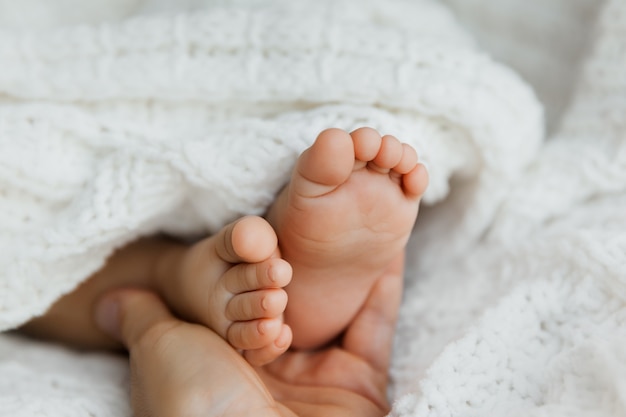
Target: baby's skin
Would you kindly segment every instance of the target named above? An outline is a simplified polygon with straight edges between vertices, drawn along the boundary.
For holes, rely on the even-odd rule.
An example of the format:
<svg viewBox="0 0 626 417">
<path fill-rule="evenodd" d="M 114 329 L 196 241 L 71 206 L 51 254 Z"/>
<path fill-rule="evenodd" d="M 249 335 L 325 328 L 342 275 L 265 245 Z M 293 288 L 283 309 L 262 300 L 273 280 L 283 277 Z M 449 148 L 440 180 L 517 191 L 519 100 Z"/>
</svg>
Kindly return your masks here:
<svg viewBox="0 0 626 417">
<path fill-rule="evenodd" d="M 350 133 L 335 128 L 323 131 L 312 146 L 301 155 L 296 164 L 291 179 L 269 211 L 266 220 L 258 217 L 246 217 L 225 227 L 217 234 L 195 245 L 179 257 L 176 279 L 169 279 L 160 293 L 180 316 L 209 327 L 242 352 L 251 364 L 258 366 L 272 361 L 291 346 L 303 349 L 317 348 L 336 338 L 356 316 L 377 281 L 404 253 L 404 249 L 417 216 L 419 201 L 427 185 L 428 177 L 424 166 L 419 164 L 415 150 L 391 136 L 383 136 L 371 128 L 362 128 Z"/>
<path fill-rule="evenodd" d="M 339 129 L 329 129 L 322 132 L 311 147 L 302 154 L 297 162 L 290 181 L 268 213 L 268 218 L 277 233 L 281 255 L 293 268 L 293 279 L 286 289 L 289 299 L 285 312 L 285 321 L 293 330 L 293 347 L 308 349 L 322 346 L 338 336 L 355 317 L 377 281 L 398 257 L 403 257 L 405 247 L 417 216 L 419 202 L 429 180 L 424 166 L 419 164 L 415 150 L 392 136 L 382 136 L 372 128 L 361 128 L 349 134 Z"/>
<path fill-rule="evenodd" d="M 162 262 L 172 272 L 158 275 L 166 277 L 157 283 L 160 295 L 178 315 L 186 320 L 205 325 L 229 342 L 235 348 L 242 351 L 248 362 L 254 366 L 260 366 L 273 360 L 288 349 L 292 340 L 291 328 L 284 324 L 283 315 L 288 298 L 284 288 L 292 279 L 292 270 L 289 263 L 279 257 L 277 238 L 272 226 L 261 217 L 248 216 L 229 224 L 216 234 L 197 243 L 190 248 L 183 247 L 170 252 L 170 259 L 164 258 Z"/>
</svg>

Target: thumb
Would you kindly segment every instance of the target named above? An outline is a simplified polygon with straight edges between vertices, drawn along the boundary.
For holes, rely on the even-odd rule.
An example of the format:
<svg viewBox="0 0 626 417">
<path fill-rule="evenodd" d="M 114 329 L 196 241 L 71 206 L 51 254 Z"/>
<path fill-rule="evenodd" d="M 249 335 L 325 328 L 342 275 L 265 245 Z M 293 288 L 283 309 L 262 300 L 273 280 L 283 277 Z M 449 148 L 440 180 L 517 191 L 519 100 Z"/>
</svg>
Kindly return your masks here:
<svg viewBox="0 0 626 417">
<path fill-rule="evenodd" d="M 137 289 L 122 289 L 106 293 L 97 303 L 95 309 L 95 321 L 102 331 L 121 342 L 128 348 L 134 345 L 147 331 L 155 326 L 165 324 L 174 325 L 177 321 L 157 295 L 149 291 Z"/>
<path fill-rule="evenodd" d="M 404 254 L 400 254 L 391 264 L 386 272 L 379 279 L 372 289 L 365 303 L 346 331 L 343 341 L 343 347 L 348 351 L 364 359 L 378 371 L 386 373 L 389 365 L 397 318 L 402 295 L 404 260 Z"/>
</svg>

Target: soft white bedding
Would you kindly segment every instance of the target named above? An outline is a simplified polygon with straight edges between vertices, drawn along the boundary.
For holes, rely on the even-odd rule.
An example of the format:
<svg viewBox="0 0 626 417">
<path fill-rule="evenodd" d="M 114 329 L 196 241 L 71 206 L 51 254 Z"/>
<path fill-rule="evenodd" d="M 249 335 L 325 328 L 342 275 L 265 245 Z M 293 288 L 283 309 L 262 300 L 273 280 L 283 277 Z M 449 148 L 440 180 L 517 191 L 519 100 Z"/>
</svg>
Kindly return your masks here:
<svg viewBox="0 0 626 417">
<path fill-rule="evenodd" d="M 0 326 L 7 331 L 41 312 L 101 265 L 114 248 L 141 235 L 163 230 L 183 235 L 207 233 L 243 213 L 262 213 L 285 180 L 296 157 L 323 128 L 371 125 L 415 145 L 429 169 L 431 182 L 409 251 L 407 283 L 392 368 L 394 416 L 626 415 L 626 329 L 626 71 L 626 1 L 529 2 L 447 1 L 479 41 L 475 43 L 443 5 L 430 1 L 234 1 L 144 2 L 119 0 L 107 5 L 57 0 L 55 14 L 16 13 L 36 9 L 39 0 L 17 3 L 0 0 Z M 119 416 L 130 414 L 126 393 L 126 365 L 122 360 L 99 354 L 83 354 L 5 334 L 0 337 L 0 416 Z M 485 49 L 515 67 L 537 88 L 541 103 L 516 72 L 488 57 Z M 546 140 L 541 102 L 547 105 L 550 132 Z M 477 11 L 491 10 L 490 21 Z"/>
</svg>

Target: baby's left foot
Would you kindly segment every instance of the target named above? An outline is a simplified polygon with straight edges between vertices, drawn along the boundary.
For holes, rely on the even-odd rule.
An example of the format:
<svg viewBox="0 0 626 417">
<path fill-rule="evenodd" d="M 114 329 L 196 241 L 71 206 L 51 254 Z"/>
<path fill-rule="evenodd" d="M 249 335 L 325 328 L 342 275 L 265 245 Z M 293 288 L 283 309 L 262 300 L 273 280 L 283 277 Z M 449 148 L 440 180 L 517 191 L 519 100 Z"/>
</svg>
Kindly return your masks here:
<svg viewBox="0 0 626 417">
<path fill-rule="evenodd" d="M 183 249 L 174 256 L 173 267 L 160 282 L 160 292 L 172 309 L 184 319 L 205 325 L 221 336 L 235 348 L 241 350 L 251 366 L 260 366 L 270 362 L 287 350 L 291 341 L 291 329 L 283 323 L 283 314 L 287 301 L 287 296 L 283 288 L 290 281 L 292 272 L 289 264 L 278 257 L 276 236 L 271 226 L 263 218 L 249 216 L 228 225 L 215 235 L 197 243 L 190 248 Z"/>
</svg>

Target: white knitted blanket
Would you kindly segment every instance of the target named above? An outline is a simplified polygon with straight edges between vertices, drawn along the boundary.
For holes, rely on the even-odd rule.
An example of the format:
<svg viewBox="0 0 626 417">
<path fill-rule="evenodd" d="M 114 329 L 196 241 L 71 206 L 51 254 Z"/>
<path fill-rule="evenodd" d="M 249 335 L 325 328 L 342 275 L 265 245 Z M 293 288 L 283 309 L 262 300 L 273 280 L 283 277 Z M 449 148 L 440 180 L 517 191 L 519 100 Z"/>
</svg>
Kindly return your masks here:
<svg viewBox="0 0 626 417">
<path fill-rule="evenodd" d="M 482 44 L 478 46 L 444 6 L 429 0 L 358 1 L 134 1 L 32 0 L 21 2 L 0 1 L 0 330 L 8 330 L 36 315 L 102 265 L 113 249 L 141 235 L 163 231 L 183 235 L 208 233 L 242 214 L 262 214 L 286 179 L 297 156 L 323 128 L 370 125 L 415 145 L 429 169 L 431 182 L 409 252 L 407 284 L 392 367 L 394 416 L 571 416 L 626 415 L 626 216 L 626 0 L 611 0 L 604 6 L 591 0 L 537 2 L 533 24 L 519 18 L 530 8 L 523 0 L 451 0 L 447 2 Z M 0 337 L 0 416 L 129 416 L 126 363 L 115 357 L 75 352 L 5 334 Z M 550 140 L 544 144 L 541 103 L 516 73 L 486 56 L 483 47 L 514 67 L 533 83 L 549 111 Z M 546 74 L 572 81 L 576 67 L 584 68 L 577 80 L 546 91 L 539 80 Z M 585 25 L 589 28 L 576 46 L 568 34 Z M 489 24 L 479 24 L 481 12 L 496 4 Z M 542 32 L 550 42 L 531 42 Z"/>
</svg>

